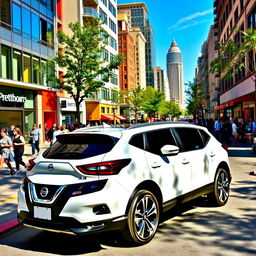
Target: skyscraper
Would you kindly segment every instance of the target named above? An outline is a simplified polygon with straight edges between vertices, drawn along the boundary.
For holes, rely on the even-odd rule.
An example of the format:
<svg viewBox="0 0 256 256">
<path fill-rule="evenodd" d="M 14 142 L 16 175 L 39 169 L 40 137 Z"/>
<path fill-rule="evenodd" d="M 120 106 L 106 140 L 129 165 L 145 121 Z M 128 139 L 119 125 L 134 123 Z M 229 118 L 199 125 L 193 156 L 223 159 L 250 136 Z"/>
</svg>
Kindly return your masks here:
<svg viewBox="0 0 256 256">
<path fill-rule="evenodd" d="M 146 40 L 145 54 L 146 64 L 146 84 L 149 85 L 154 86 L 154 75 L 153 70 L 156 65 L 155 48 L 154 31 L 148 18 L 147 19 L 148 10 L 145 4 L 140 2 L 138 3 L 137 3 L 118 4 L 118 12 L 121 13 L 126 13 L 129 23 L 132 28 L 139 27 L 143 34 Z"/>
<path fill-rule="evenodd" d="M 183 72 L 183 68 L 182 55 L 180 50 L 175 40 L 173 40 L 170 48 L 167 55 L 167 74 L 169 81 L 170 88 L 171 100 L 175 101 L 180 107 L 182 109 L 184 109 L 184 93 Z"/>
</svg>

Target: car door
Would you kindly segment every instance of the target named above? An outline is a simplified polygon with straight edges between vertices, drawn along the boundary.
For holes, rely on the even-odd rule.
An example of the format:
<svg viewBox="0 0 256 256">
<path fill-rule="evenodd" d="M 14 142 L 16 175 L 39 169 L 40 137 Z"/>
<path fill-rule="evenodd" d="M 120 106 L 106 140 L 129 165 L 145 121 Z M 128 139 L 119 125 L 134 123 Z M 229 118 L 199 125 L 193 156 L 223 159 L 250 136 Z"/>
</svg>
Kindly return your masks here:
<svg viewBox="0 0 256 256">
<path fill-rule="evenodd" d="M 191 170 L 190 166 L 184 158 L 182 153 L 177 155 L 169 156 L 164 156 L 161 152 L 161 148 L 165 145 L 177 145 L 177 144 L 170 129 L 169 128 L 165 129 L 160 129 L 144 133 L 145 139 L 145 153 L 147 161 L 153 180 L 158 184 L 161 190 L 163 197 L 164 202 L 177 197 L 186 193 L 191 190 Z"/>
<path fill-rule="evenodd" d="M 209 156 L 207 155 L 201 135 L 198 130 L 199 129 L 193 128 L 183 127 L 175 128 L 175 133 L 178 137 L 178 139 L 181 143 L 181 152 L 183 153 L 184 157 L 187 161 L 191 167 L 192 190 L 194 190 L 208 184 L 209 168 Z"/>
</svg>

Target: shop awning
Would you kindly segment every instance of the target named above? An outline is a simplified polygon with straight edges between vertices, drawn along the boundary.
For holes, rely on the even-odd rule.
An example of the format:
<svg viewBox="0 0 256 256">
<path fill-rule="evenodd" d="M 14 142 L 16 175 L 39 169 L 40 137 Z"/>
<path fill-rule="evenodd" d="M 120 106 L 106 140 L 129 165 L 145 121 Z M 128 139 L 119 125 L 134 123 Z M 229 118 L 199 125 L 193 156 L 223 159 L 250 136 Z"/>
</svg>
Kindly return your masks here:
<svg viewBox="0 0 256 256">
<path fill-rule="evenodd" d="M 122 116 L 116 116 L 116 118 L 118 118 L 120 120 L 126 120 L 126 118 Z"/>
<path fill-rule="evenodd" d="M 101 120 L 114 120 L 114 115 L 101 115 Z"/>
<path fill-rule="evenodd" d="M 114 118 L 117 119 L 122 120 L 126 120 L 126 118 L 122 116 L 117 115 L 113 116 L 115 115 L 101 115 L 101 120 L 114 120 Z"/>
</svg>

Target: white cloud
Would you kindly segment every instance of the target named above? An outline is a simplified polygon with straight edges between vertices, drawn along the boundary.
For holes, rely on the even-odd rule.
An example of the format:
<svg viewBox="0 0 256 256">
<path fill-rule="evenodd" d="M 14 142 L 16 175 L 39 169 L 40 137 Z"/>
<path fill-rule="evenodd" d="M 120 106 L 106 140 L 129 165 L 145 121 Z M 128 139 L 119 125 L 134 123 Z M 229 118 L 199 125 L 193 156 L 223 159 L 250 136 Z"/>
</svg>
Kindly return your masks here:
<svg viewBox="0 0 256 256">
<path fill-rule="evenodd" d="M 182 18 L 178 20 L 175 24 L 170 27 L 169 26 L 169 30 L 173 31 L 182 30 L 187 28 L 193 26 L 209 21 L 210 20 L 197 21 L 194 19 L 205 16 L 211 13 L 212 13 L 212 9 L 211 9 L 200 12 L 197 12 L 188 16 Z"/>
</svg>

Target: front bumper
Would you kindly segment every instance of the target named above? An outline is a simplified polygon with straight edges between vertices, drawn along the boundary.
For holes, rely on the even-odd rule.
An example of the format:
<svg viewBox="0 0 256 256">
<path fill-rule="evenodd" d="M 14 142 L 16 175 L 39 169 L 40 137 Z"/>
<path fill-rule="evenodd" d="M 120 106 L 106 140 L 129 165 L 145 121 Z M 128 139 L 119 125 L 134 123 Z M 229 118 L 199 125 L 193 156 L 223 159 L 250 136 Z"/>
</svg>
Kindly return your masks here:
<svg viewBox="0 0 256 256">
<path fill-rule="evenodd" d="M 114 219 L 110 219 L 102 221 L 85 223 L 81 223 L 73 218 L 65 217 L 54 217 L 52 221 L 38 219 L 34 218 L 30 212 L 22 211 L 18 214 L 18 220 L 20 224 L 25 226 L 32 227 L 38 229 L 45 230 L 53 232 L 70 234 L 75 235 L 91 234 L 106 231 L 117 230 L 124 229 L 126 225 L 127 221 L 127 216 L 118 217 Z"/>
</svg>

